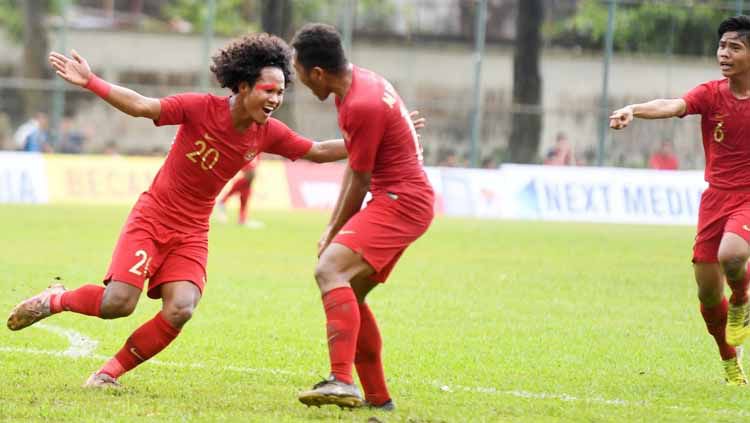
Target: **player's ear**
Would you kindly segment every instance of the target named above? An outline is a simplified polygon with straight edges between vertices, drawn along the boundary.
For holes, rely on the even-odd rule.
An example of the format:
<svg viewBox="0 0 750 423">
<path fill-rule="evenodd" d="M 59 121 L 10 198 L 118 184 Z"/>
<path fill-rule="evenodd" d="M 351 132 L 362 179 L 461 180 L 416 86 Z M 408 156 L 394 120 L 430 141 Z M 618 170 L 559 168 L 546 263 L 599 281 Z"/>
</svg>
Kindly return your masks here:
<svg viewBox="0 0 750 423">
<path fill-rule="evenodd" d="M 311 69 L 310 74 L 311 79 L 318 81 L 322 80 L 325 72 L 321 67 L 316 66 Z"/>
<path fill-rule="evenodd" d="M 247 94 L 251 89 L 252 91 L 252 87 L 247 81 L 243 81 L 239 83 L 238 88 L 238 93 L 243 95 Z"/>
</svg>

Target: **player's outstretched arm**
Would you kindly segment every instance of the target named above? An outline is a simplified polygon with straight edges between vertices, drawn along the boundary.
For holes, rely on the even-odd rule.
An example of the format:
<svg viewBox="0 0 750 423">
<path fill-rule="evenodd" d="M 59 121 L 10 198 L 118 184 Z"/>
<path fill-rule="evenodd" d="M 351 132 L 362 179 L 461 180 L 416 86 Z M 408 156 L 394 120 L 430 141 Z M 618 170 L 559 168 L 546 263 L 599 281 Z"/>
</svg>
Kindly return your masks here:
<svg viewBox="0 0 750 423">
<path fill-rule="evenodd" d="M 684 115 L 687 109 L 686 103 L 682 98 L 676 99 L 658 99 L 643 103 L 629 105 L 615 111 L 610 116 L 610 128 L 615 129 L 621 129 L 627 127 L 634 118 L 651 119 L 659 119 L 675 117 Z"/>
<path fill-rule="evenodd" d="M 58 76 L 70 83 L 90 90 L 101 97 L 110 104 L 119 110 L 131 116 L 138 117 L 144 117 L 154 120 L 158 120 L 161 109 L 160 101 L 154 98 L 146 97 L 130 89 L 111 84 L 97 77 L 91 70 L 87 61 L 74 50 L 71 50 L 71 58 L 56 52 L 49 53 L 49 60 L 50 64 Z"/>
<path fill-rule="evenodd" d="M 348 158 L 348 153 L 343 139 L 333 139 L 314 143 L 310 151 L 301 158 L 318 163 L 324 163 L 342 160 Z M 411 117 L 414 128 L 418 131 L 426 127 L 426 118 L 419 116 L 419 111 L 415 110 L 408 115 Z"/>
<path fill-rule="evenodd" d="M 336 161 L 346 159 L 348 155 L 343 139 L 335 139 L 319 142 L 315 142 L 309 151 L 301 158 L 318 163 L 323 163 Z"/>
</svg>

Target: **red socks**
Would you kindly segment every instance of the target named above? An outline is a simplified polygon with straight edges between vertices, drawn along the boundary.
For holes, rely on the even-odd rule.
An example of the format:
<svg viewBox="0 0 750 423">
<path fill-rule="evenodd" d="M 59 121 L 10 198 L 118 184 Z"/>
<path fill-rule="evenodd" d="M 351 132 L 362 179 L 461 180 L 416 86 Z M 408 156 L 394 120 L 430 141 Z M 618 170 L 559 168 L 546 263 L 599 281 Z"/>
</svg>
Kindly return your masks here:
<svg viewBox="0 0 750 423">
<path fill-rule="evenodd" d="M 100 373 L 104 373 L 116 378 L 157 354 L 169 345 L 179 334 L 180 330 L 174 327 L 164 319 L 160 312 L 150 320 L 137 329 L 127 340 L 122 349 L 99 370 Z"/>
<path fill-rule="evenodd" d="M 367 304 L 365 303 L 359 305 L 360 319 L 361 319 L 356 348 L 355 363 L 356 369 L 365 392 L 365 398 L 371 404 L 378 406 L 383 404 L 390 399 L 386 384 L 381 357 L 382 341 L 378 327 L 375 318 Z"/>
<path fill-rule="evenodd" d="M 331 373 L 338 380 L 345 383 L 353 384 L 352 367 L 354 360 L 360 323 L 360 312 L 354 292 L 350 287 L 342 287 L 331 290 L 322 296 L 327 320 L 327 332 L 331 369 Z"/>
<path fill-rule="evenodd" d="M 735 348 L 726 343 L 725 336 L 727 317 L 728 303 L 725 296 L 720 303 L 712 307 L 707 307 L 702 304 L 700 310 L 707 327 L 708 331 L 714 338 L 717 344 L 722 360 L 726 360 L 736 356 Z"/>
<path fill-rule="evenodd" d="M 50 310 L 52 314 L 58 313 L 62 311 L 70 311 L 81 314 L 92 316 L 100 316 L 100 309 L 105 287 L 100 285 L 92 285 L 84 285 L 74 290 L 65 292 L 59 295 L 53 295 L 50 299 Z"/>
<path fill-rule="evenodd" d="M 746 266 L 746 271 L 742 281 L 732 281 L 727 278 L 727 282 L 732 292 L 729 302 L 733 305 L 739 305 L 743 304 L 748 301 L 748 296 L 747 291 L 750 284 L 750 271 Z M 747 262 L 750 264 L 750 261 Z"/>
</svg>

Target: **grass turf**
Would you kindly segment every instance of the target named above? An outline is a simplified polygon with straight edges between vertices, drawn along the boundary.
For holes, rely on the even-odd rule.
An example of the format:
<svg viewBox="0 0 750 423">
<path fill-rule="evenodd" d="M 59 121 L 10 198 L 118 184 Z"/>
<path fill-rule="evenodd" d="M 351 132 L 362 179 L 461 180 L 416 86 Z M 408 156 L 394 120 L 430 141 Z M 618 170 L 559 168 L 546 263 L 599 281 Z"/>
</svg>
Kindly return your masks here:
<svg viewBox="0 0 750 423">
<path fill-rule="evenodd" d="M 152 361 L 121 377 L 125 388 L 118 391 L 89 391 L 79 387 L 90 373 L 118 349 L 132 331 L 158 311 L 159 303 L 143 296 L 135 314 L 112 322 L 68 313 L 45 320 L 48 329 L 32 327 L 18 333 L 0 329 L 0 421 L 250 421 L 267 422 L 328 421 L 365 422 L 372 416 L 383 421 L 427 422 L 736 421 L 750 417 L 748 389 L 723 386 L 719 355 L 699 315 L 690 261 L 693 228 L 438 219 L 428 233 L 406 252 L 387 284 L 373 291 L 369 301 L 383 332 L 386 373 L 397 408 L 395 413 L 303 407 L 295 396 L 328 373 L 323 308 L 312 275 L 315 262 L 315 245 L 327 216 L 317 213 L 259 212 L 253 215 L 267 224 L 262 231 L 215 223 L 211 233 L 207 291 L 194 317 L 174 343 Z M 43 289 L 53 276 L 62 276 L 68 288 L 100 281 L 128 209 L 117 207 L 33 206 L 1 206 L 2 238 L 0 265 L 0 310 L 9 311 L 15 303 Z M 70 341 L 50 331 L 49 326 L 73 330 L 99 342 L 93 354 L 79 358 L 51 354 L 67 350 Z"/>
</svg>

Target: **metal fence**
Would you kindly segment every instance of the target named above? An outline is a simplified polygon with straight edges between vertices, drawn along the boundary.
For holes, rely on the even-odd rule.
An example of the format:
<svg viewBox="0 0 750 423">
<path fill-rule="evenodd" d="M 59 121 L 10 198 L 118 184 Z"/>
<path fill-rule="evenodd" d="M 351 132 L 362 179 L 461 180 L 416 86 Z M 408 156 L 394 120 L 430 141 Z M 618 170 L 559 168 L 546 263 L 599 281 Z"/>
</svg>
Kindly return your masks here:
<svg viewBox="0 0 750 423">
<path fill-rule="evenodd" d="M 427 164 L 470 166 L 473 137 L 477 146 L 475 164 L 490 167 L 505 162 L 514 112 L 542 114 L 543 127 L 536 162 L 543 162 L 560 134 L 565 134 L 573 149 L 573 164 L 643 167 L 663 139 L 673 141 L 682 168 L 702 168 L 703 160 L 698 118 L 638 122 L 624 131 L 614 132 L 603 128 L 608 112 L 625 104 L 661 97 L 678 97 L 697 84 L 720 76 L 711 52 L 683 53 L 678 48 L 687 21 L 707 8 L 718 11 L 709 23 L 716 27 L 722 18 L 743 9 L 743 1 L 629 1 L 545 0 L 545 19 L 541 57 L 542 105 L 536 106 L 513 104 L 513 61 L 517 2 L 500 0 L 394 0 L 382 2 L 341 0 L 326 2 L 316 9 L 302 10 L 302 2 L 293 1 L 296 22 L 313 19 L 337 25 L 350 43 L 350 57 L 355 63 L 381 73 L 394 84 L 410 108 L 419 109 L 430 120 L 423 136 Z M 103 77 L 154 97 L 177 92 L 203 90 L 202 81 L 208 81 L 207 90 L 222 93 L 207 73 L 207 56 L 229 40 L 206 27 L 179 28 L 170 22 L 168 29 L 156 29 L 149 19 L 111 18 L 124 25 L 91 24 L 89 2 L 63 1 L 47 22 L 50 49 L 77 49 Z M 88 93 L 49 79 L 22 79 L 23 49 L 21 42 L 11 37 L 8 26 L 0 28 L 0 145 L 7 149 L 16 148 L 12 134 L 34 111 L 24 107 L 30 92 L 43 99 L 36 111 L 47 113 L 51 118 L 52 149 L 61 150 L 71 132 L 81 139 L 82 152 L 117 151 L 136 154 L 164 154 L 175 131 L 155 129 L 150 122 L 126 117 Z M 335 109 L 330 101 L 320 105 L 301 84 L 290 91 L 280 117 L 301 133 L 319 139 L 337 135 Z M 626 41 L 637 7 L 658 4 L 680 11 L 639 18 L 638 26 L 659 25 L 662 33 L 652 40 Z M 480 29 L 475 20 L 485 5 L 487 43 L 479 56 L 475 35 Z M 601 29 L 595 36 L 571 35 L 571 24 L 585 25 L 588 19 Z M 260 13 L 250 13 L 248 30 L 260 29 Z M 715 44 L 714 29 L 701 38 Z M 55 18 L 54 13 L 65 10 L 68 14 Z M 213 5 L 222 11 L 222 0 Z M 608 29 L 607 16 L 613 17 Z M 605 48 L 610 38 L 612 49 Z"/>
</svg>

